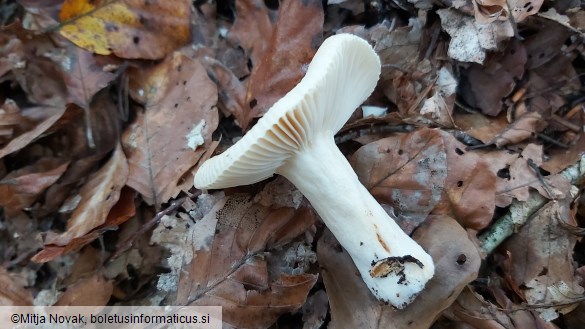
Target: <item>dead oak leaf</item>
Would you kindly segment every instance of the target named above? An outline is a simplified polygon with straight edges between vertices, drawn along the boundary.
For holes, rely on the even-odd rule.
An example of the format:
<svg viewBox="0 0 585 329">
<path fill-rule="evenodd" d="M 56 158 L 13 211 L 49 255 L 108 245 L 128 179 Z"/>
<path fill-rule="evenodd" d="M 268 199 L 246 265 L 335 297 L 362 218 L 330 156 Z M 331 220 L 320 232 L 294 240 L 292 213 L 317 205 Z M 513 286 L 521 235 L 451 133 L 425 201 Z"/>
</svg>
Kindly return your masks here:
<svg viewBox="0 0 585 329">
<path fill-rule="evenodd" d="M 84 0 L 66 0 L 61 7 L 60 18 L 62 24 L 59 29 L 60 34 L 78 46 L 92 52 L 103 55 L 108 55 L 112 53 L 119 57 L 134 59 L 159 59 L 190 40 L 190 18 L 191 2 L 186 0 L 157 1 L 153 0 L 100 0 L 96 1 Z"/>
<path fill-rule="evenodd" d="M 141 194 L 147 203 L 160 205 L 178 194 L 182 177 L 198 162 L 211 140 L 211 135 L 218 125 L 218 114 L 215 106 L 217 102 L 217 89 L 208 77 L 205 68 L 196 60 L 190 58 L 178 51 L 159 64 L 152 67 L 129 71 L 131 94 L 134 99 L 144 104 L 146 110 L 137 112 L 136 120 L 127 128 L 122 137 L 123 146 L 128 158 L 130 172 L 127 184 Z"/>
</svg>

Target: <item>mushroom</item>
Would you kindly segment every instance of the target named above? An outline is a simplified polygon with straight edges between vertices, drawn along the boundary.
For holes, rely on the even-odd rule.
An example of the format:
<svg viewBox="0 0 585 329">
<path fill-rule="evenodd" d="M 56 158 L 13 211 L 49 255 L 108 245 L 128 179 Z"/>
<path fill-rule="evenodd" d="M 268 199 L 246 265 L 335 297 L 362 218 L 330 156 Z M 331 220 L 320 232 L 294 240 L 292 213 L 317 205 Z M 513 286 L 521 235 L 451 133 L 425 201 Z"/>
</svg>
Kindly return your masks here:
<svg viewBox="0 0 585 329">
<path fill-rule="evenodd" d="M 365 40 L 349 34 L 339 34 L 325 40 L 313 58 L 302 81 L 281 99 L 277 101 L 247 134 L 229 149 L 203 163 L 195 175 L 194 184 L 197 189 L 218 189 L 255 183 L 277 174 L 286 177 L 304 194 L 324 222 L 351 257 L 369 289 L 380 300 L 402 309 L 412 301 L 434 274 L 434 265 L 431 257 L 401 229 L 361 183 L 350 165 L 335 143 L 334 135 L 350 117 L 353 112 L 374 90 L 381 70 L 379 57 Z"/>
</svg>

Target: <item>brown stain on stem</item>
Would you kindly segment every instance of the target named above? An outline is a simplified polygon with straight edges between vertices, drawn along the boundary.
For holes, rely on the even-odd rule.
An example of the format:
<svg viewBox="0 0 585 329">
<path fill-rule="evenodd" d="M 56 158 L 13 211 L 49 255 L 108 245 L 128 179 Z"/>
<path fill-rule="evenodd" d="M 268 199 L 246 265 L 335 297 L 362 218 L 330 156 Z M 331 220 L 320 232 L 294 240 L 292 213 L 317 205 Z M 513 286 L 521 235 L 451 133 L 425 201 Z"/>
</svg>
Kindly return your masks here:
<svg viewBox="0 0 585 329">
<path fill-rule="evenodd" d="M 384 250 L 385 250 L 389 253 L 391 253 L 390 249 L 386 243 L 384 241 L 382 237 L 378 231 L 378 228 L 376 224 L 374 224 L 374 225 L 376 232 L 377 239 L 382 246 Z"/>
</svg>

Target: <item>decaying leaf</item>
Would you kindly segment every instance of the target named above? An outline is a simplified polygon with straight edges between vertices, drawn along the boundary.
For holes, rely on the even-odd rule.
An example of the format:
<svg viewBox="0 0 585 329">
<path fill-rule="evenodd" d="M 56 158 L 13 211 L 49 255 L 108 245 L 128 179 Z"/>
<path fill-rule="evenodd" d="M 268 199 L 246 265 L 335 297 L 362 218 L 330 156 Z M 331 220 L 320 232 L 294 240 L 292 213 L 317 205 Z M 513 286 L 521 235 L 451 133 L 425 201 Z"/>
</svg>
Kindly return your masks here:
<svg viewBox="0 0 585 329">
<path fill-rule="evenodd" d="M 386 328 L 393 329 L 414 328 L 425 329 L 430 327 L 438 315 L 454 301 L 467 284 L 476 278 L 481 261 L 478 251 L 468 237 L 464 229 L 454 220 L 445 216 L 434 216 L 416 231 L 414 237 L 431 255 L 435 263 L 435 275 L 416 299 L 409 306 L 402 310 L 395 310 L 390 306 L 384 305 L 375 299 L 361 279 L 350 257 L 337 242 L 328 230 L 319 241 L 317 249 L 318 257 L 331 307 L 331 321 L 329 328 L 341 329 L 366 328 Z"/>
<path fill-rule="evenodd" d="M 183 176 L 195 165 L 205 150 L 204 145 L 211 142 L 211 134 L 217 128 L 218 114 L 215 106 L 217 102 L 217 89 L 207 76 L 205 68 L 196 60 L 190 58 L 180 52 L 176 52 L 161 63 L 150 68 L 132 71 L 131 86 L 132 96 L 138 101 L 144 103 L 145 111 L 138 111 L 136 119 L 125 131 L 122 138 L 124 150 L 127 155 L 130 170 L 127 184 L 141 194 L 148 204 L 160 205 L 177 195 L 180 190 L 179 185 Z"/>
<path fill-rule="evenodd" d="M 60 34 L 82 48 L 101 55 L 108 55 L 112 53 L 119 57 L 137 59 L 160 59 L 189 40 L 190 36 L 189 22 L 190 18 L 190 2 L 186 0 L 157 1 L 153 0 L 102 0 L 98 1 L 80 0 L 66 0 L 61 7 L 60 18 L 62 22 L 59 30 Z"/>
<path fill-rule="evenodd" d="M 393 207 L 398 217 L 406 220 L 408 228 L 407 233 L 413 229 L 424 220 L 440 200 L 447 175 L 448 164 L 446 158 L 444 142 L 440 132 L 432 129 L 422 129 L 409 134 L 399 135 L 382 139 L 364 146 L 354 153 L 350 161 L 360 180 L 379 202 Z"/>
<path fill-rule="evenodd" d="M 447 31 L 451 37 L 448 53 L 449 57 L 462 62 L 473 62 L 482 64 L 486 57 L 486 52 L 497 49 L 499 42 L 508 38 L 514 35 L 513 29 L 509 21 L 497 21 L 490 24 L 481 24 L 477 22 L 472 18 L 460 13 L 453 9 L 441 9 L 436 11 L 441 19 L 443 29 Z"/>
<path fill-rule="evenodd" d="M 315 219 L 313 213 L 306 208 L 286 208 L 272 209 L 253 202 L 247 194 L 240 194 L 221 199 L 205 217 L 186 228 L 179 218 L 164 218 L 161 226 L 155 232 L 152 238 L 174 251 L 168 263 L 178 267 L 177 304 L 204 305 L 221 305 L 223 309 L 223 321 L 231 326 L 242 328 L 266 328 L 275 321 L 279 315 L 297 310 L 302 306 L 311 287 L 315 284 L 317 276 L 306 272 L 311 261 L 311 250 L 303 248 L 304 242 L 288 244 L 312 225 Z"/>
</svg>

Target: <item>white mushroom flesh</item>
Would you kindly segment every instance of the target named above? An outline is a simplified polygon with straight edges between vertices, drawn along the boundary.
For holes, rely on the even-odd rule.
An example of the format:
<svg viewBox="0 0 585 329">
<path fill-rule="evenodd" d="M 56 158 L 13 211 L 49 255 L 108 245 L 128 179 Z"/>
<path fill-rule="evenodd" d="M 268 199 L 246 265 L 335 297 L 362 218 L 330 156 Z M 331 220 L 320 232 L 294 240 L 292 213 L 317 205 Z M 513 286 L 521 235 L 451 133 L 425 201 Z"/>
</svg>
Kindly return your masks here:
<svg viewBox="0 0 585 329">
<path fill-rule="evenodd" d="M 303 80 L 272 107 L 244 137 L 228 150 L 204 163 L 195 175 L 195 187 L 202 189 L 214 189 L 255 183 L 278 173 L 290 180 L 307 198 L 328 227 L 351 256 L 364 281 L 376 297 L 399 308 L 403 308 L 415 298 L 434 274 L 434 265 L 431 257 L 399 227 L 359 181 L 354 171 L 334 142 L 334 134 L 343 126 L 355 109 L 374 91 L 381 69 L 380 60 L 369 44 L 358 37 L 347 34 L 340 34 L 327 39 L 319 49 L 312 61 Z"/>
</svg>

